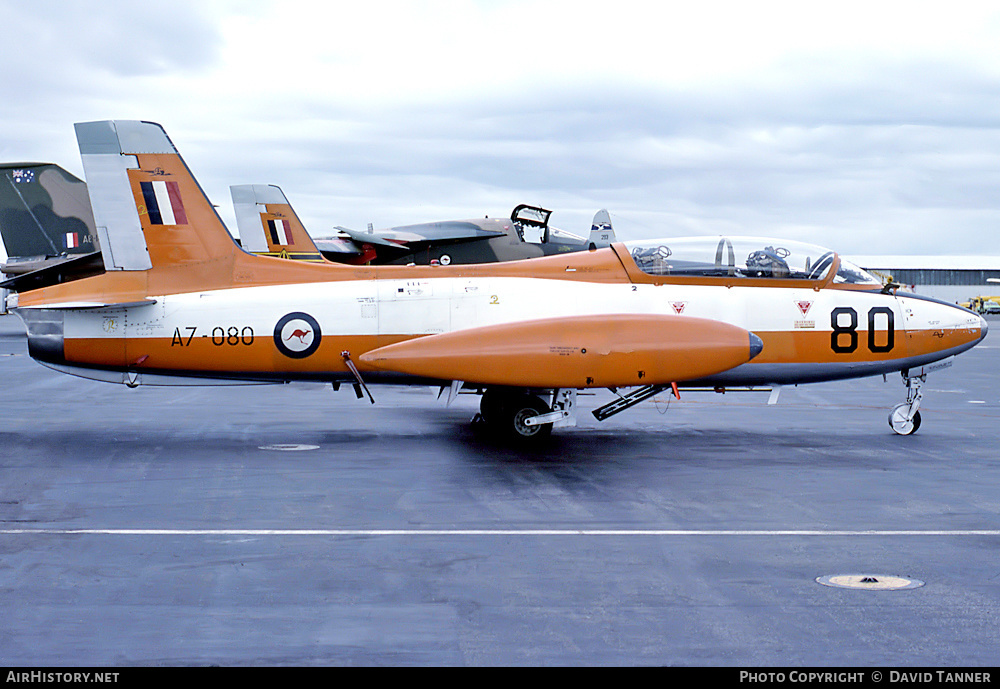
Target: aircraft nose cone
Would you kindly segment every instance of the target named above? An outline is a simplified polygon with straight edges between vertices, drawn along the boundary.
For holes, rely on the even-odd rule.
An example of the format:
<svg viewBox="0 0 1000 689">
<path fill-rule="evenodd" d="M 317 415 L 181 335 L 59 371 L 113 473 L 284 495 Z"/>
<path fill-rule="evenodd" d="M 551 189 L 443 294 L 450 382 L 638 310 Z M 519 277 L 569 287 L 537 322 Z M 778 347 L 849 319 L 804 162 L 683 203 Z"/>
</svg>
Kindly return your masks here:
<svg viewBox="0 0 1000 689">
<path fill-rule="evenodd" d="M 749 332 L 750 354 L 750 360 L 754 359 L 763 349 L 763 341 L 755 333 Z"/>
<path fill-rule="evenodd" d="M 980 316 L 980 326 L 981 330 L 980 341 L 982 341 L 986 336 L 988 332 L 989 327 L 986 319 L 982 316 Z"/>
</svg>

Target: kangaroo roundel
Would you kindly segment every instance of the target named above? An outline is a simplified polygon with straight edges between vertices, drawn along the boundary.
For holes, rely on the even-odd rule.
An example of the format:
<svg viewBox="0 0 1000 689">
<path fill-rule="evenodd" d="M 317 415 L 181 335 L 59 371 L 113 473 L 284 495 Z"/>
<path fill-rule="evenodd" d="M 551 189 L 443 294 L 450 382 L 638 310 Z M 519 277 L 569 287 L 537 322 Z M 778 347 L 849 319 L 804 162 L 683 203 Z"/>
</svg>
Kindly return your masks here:
<svg viewBox="0 0 1000 689">
<path fill-rule="evenodd" d="M 274 342 L 279 351 L 290 358 L 300 359 L 310 356 L 318 349 L 321 339 L 321 330 L 317 321 L 311 315 L 301 312 L 294 312 L 286 315 L 277 322 L 274 331 Z"/>
</svg>

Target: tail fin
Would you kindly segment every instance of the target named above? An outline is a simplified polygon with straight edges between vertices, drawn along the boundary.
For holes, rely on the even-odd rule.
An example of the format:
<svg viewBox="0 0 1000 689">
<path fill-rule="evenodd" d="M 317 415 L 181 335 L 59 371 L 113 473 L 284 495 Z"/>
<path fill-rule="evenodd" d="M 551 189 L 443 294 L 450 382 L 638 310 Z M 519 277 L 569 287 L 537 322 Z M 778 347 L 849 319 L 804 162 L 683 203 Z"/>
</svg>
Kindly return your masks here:
<svg viewBox="0 0 1000 689">
<path fill-rule="evenodd" d="M 612 227 L 610 216 L 606 209 L 601 209 L 595 215 L 593 221 L 588 243 L 591 248 L 600 248 L 610 246 L 611 243 L 616 241 L 615 233 Z"/>
<path fill-rule="evenodd" d="M 143 271 L 154 267 L 215 262 L 233 258 L 239 250 L 217 213 L 161 126 L 155 123 L 138 121 L 99 121 L 75 124 L 75 127 L 106 269 L 110 271 Z"/>
<path fill-rule="evenodd" d="M 231 190 L 242 247 L 249 252 L 296 260 L 323 262 L 323 257 L 280 188 L 273 185 L 232 185 Z"/>
<path fill-rule="evenodd" d="M 94 253 L 100 248 L 96 238 L 94 218 L 85 183 L 58 165 L 46 163 L 14 163 L 0 165 L 0 232 L 8 259 L 21 259 Z"/>
</svg>

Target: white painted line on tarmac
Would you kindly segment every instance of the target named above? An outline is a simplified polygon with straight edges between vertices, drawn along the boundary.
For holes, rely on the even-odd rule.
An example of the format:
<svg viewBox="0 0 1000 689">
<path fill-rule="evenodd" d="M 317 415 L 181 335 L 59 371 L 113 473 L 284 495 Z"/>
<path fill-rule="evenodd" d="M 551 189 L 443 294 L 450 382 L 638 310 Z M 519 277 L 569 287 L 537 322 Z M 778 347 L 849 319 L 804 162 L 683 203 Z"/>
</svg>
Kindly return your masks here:
<svg viewBox="0 0 1000 689">
<path fill-rule="evenodd" d="M 841 536 L 860 537 L 865 536 L 886 537 L 909 536 L 949 537 L 966 536 L 1000 536 L 1000 529 L 966 530 L 680 530 L 546 529 L 157 529 L 93 528 L 69 529 L 6 529 L 0 529 L 0 535 L 88 535 L 133 536 L 321 536 L 329 537 L 346 536 L 352 537 L 409 536 L 613 536 L 622 537 L 645 536 L 747 536 L 758 537 Z"/>
</svg>

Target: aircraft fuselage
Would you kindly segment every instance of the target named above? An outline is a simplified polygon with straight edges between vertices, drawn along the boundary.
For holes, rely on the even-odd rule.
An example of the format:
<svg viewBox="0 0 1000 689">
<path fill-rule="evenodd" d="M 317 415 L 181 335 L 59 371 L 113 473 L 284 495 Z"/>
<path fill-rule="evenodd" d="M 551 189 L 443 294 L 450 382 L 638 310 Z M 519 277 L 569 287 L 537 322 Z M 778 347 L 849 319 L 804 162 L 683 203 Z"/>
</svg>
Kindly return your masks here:
<svg viewBox="0 0 1000 689">
<path fill-rule="evenodd" d="M 753 360 L 696 381 L 700 384 L 735 385 L 786 384 L 873 375 L 917 367 L 968 349 L 986 333 L 983 319 L 966 309 L 917 297 L 837 289 L 660 284 L 610 284 L 522 277 L 442 277 L 372 279 L 223 289 L 183 294 L 148 295 L 152 303 L 101 308 L 20 309 L 28 327 L 32 356 L 48 364 L 89 369 L 203 378 L 270 380 L 349 380 L 353 377 L 343 355 L 347 351 L 367 379 L 406 383 L 411 376 L 389 374 L 359 360 L 365 353 L 413 338 L 529 321 L 622 314 L 701 319 L 725 323 L 757 335 L 764 347 Z M 563 346 L 581 349 L 595 346 L 585 331 Z M 472 369 L 462 380 L 476 384 L 476 372 Z M 582 379 L 577 387 L 594 387 Z"/>
</svg>

